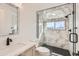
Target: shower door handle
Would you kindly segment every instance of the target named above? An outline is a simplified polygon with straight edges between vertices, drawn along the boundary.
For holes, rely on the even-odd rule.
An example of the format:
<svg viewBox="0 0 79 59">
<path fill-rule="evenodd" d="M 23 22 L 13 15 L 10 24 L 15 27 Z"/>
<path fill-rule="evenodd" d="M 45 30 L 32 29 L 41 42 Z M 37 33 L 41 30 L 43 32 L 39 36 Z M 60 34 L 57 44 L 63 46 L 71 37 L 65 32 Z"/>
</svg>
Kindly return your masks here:
<svg viewBox="0 0 79 59">
<path fill-rule="evenodd" d="M 69 41 L 73 43 L 77 43 L 78 41 L 78 34 L 76 33 L 70 33 L 69 36 Z M 74 40 L 73 41 L 73 39 L 74 39 Z"/>
</svg>

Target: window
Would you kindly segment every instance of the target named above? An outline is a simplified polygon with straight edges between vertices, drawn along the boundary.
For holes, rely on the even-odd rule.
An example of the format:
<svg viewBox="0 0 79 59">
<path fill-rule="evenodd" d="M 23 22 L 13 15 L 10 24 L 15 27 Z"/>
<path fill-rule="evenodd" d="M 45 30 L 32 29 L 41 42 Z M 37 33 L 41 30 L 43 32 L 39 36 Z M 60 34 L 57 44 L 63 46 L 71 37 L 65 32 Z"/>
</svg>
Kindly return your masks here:
<svg viewBox="0 0 79 59">
<path fill-rule="evenodd" d="M 52 29 L 54 29 L 54 22 L 48 22 L 47 24 L 47 28 Z"/>
<path fill-rule="evenodd" d="M 58 21 L 60 22 L 55 22 L 55 28 L 58 29 L 65 29 L 65 21 Z"/>
<path fill-rule="evenodd" d="M 49 22 L 45 25 L 47 25 L 47 29 L 51 29 L 60 30 L 65 29 L 65 21 L 56 21 L 54 22 Z"/>
</svg>

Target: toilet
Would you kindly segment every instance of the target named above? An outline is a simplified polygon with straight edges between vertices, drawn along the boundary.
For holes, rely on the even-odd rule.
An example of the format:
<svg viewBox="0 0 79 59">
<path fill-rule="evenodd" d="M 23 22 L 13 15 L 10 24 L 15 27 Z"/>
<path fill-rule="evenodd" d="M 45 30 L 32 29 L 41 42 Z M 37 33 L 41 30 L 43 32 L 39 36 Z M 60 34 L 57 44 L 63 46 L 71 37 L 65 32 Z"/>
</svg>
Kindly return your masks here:
<svg viewBox="0 0 79 59">
<path fill-rule="evenodd" d="M 44 47 L 37 47 L 36 50 L 37 51 L 39 56 L 49 56 L 50 54 L 50 50 L 48 48 Z"/>
</svg>

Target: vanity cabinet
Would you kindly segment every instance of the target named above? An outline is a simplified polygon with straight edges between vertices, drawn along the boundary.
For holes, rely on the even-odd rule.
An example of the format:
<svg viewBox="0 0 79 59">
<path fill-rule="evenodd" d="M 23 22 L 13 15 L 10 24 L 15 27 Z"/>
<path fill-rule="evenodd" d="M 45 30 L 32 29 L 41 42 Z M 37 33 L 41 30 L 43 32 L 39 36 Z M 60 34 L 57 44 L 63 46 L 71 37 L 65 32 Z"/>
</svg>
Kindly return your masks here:
<svg viewBox="0 0 79 59">
<path fill-rule="evenodd" d="M 18 56 L 35 56 L 35 46 L 32 47 L 25 51 L 21 54 Z"/>
</svg>

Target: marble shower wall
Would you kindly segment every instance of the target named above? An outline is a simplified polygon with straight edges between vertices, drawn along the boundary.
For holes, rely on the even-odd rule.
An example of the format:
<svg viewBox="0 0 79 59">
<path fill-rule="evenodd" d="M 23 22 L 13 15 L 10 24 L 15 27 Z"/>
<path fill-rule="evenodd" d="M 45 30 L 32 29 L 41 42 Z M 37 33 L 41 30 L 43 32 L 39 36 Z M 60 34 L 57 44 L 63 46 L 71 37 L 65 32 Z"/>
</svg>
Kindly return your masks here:
<svg viewBox="0 0 79 59">
<path fill-rule="evenodd" d="M 68 23 L 68 19 L 66 19 L 66 29 L 64 30 L 47 30 L 49 29 L 45 30 L 44 34 L 45 32 L 44 37 L 45 35 L 44 43 L 46 43 L 48 45 L 57 47 L 65 49 L 69 49 L 69 45 L 68 47 L 69 43 L 69 39 L 68 34 L 69 36 L 68 30 L 68 26 L 69 28 Z"/>
</svg>

